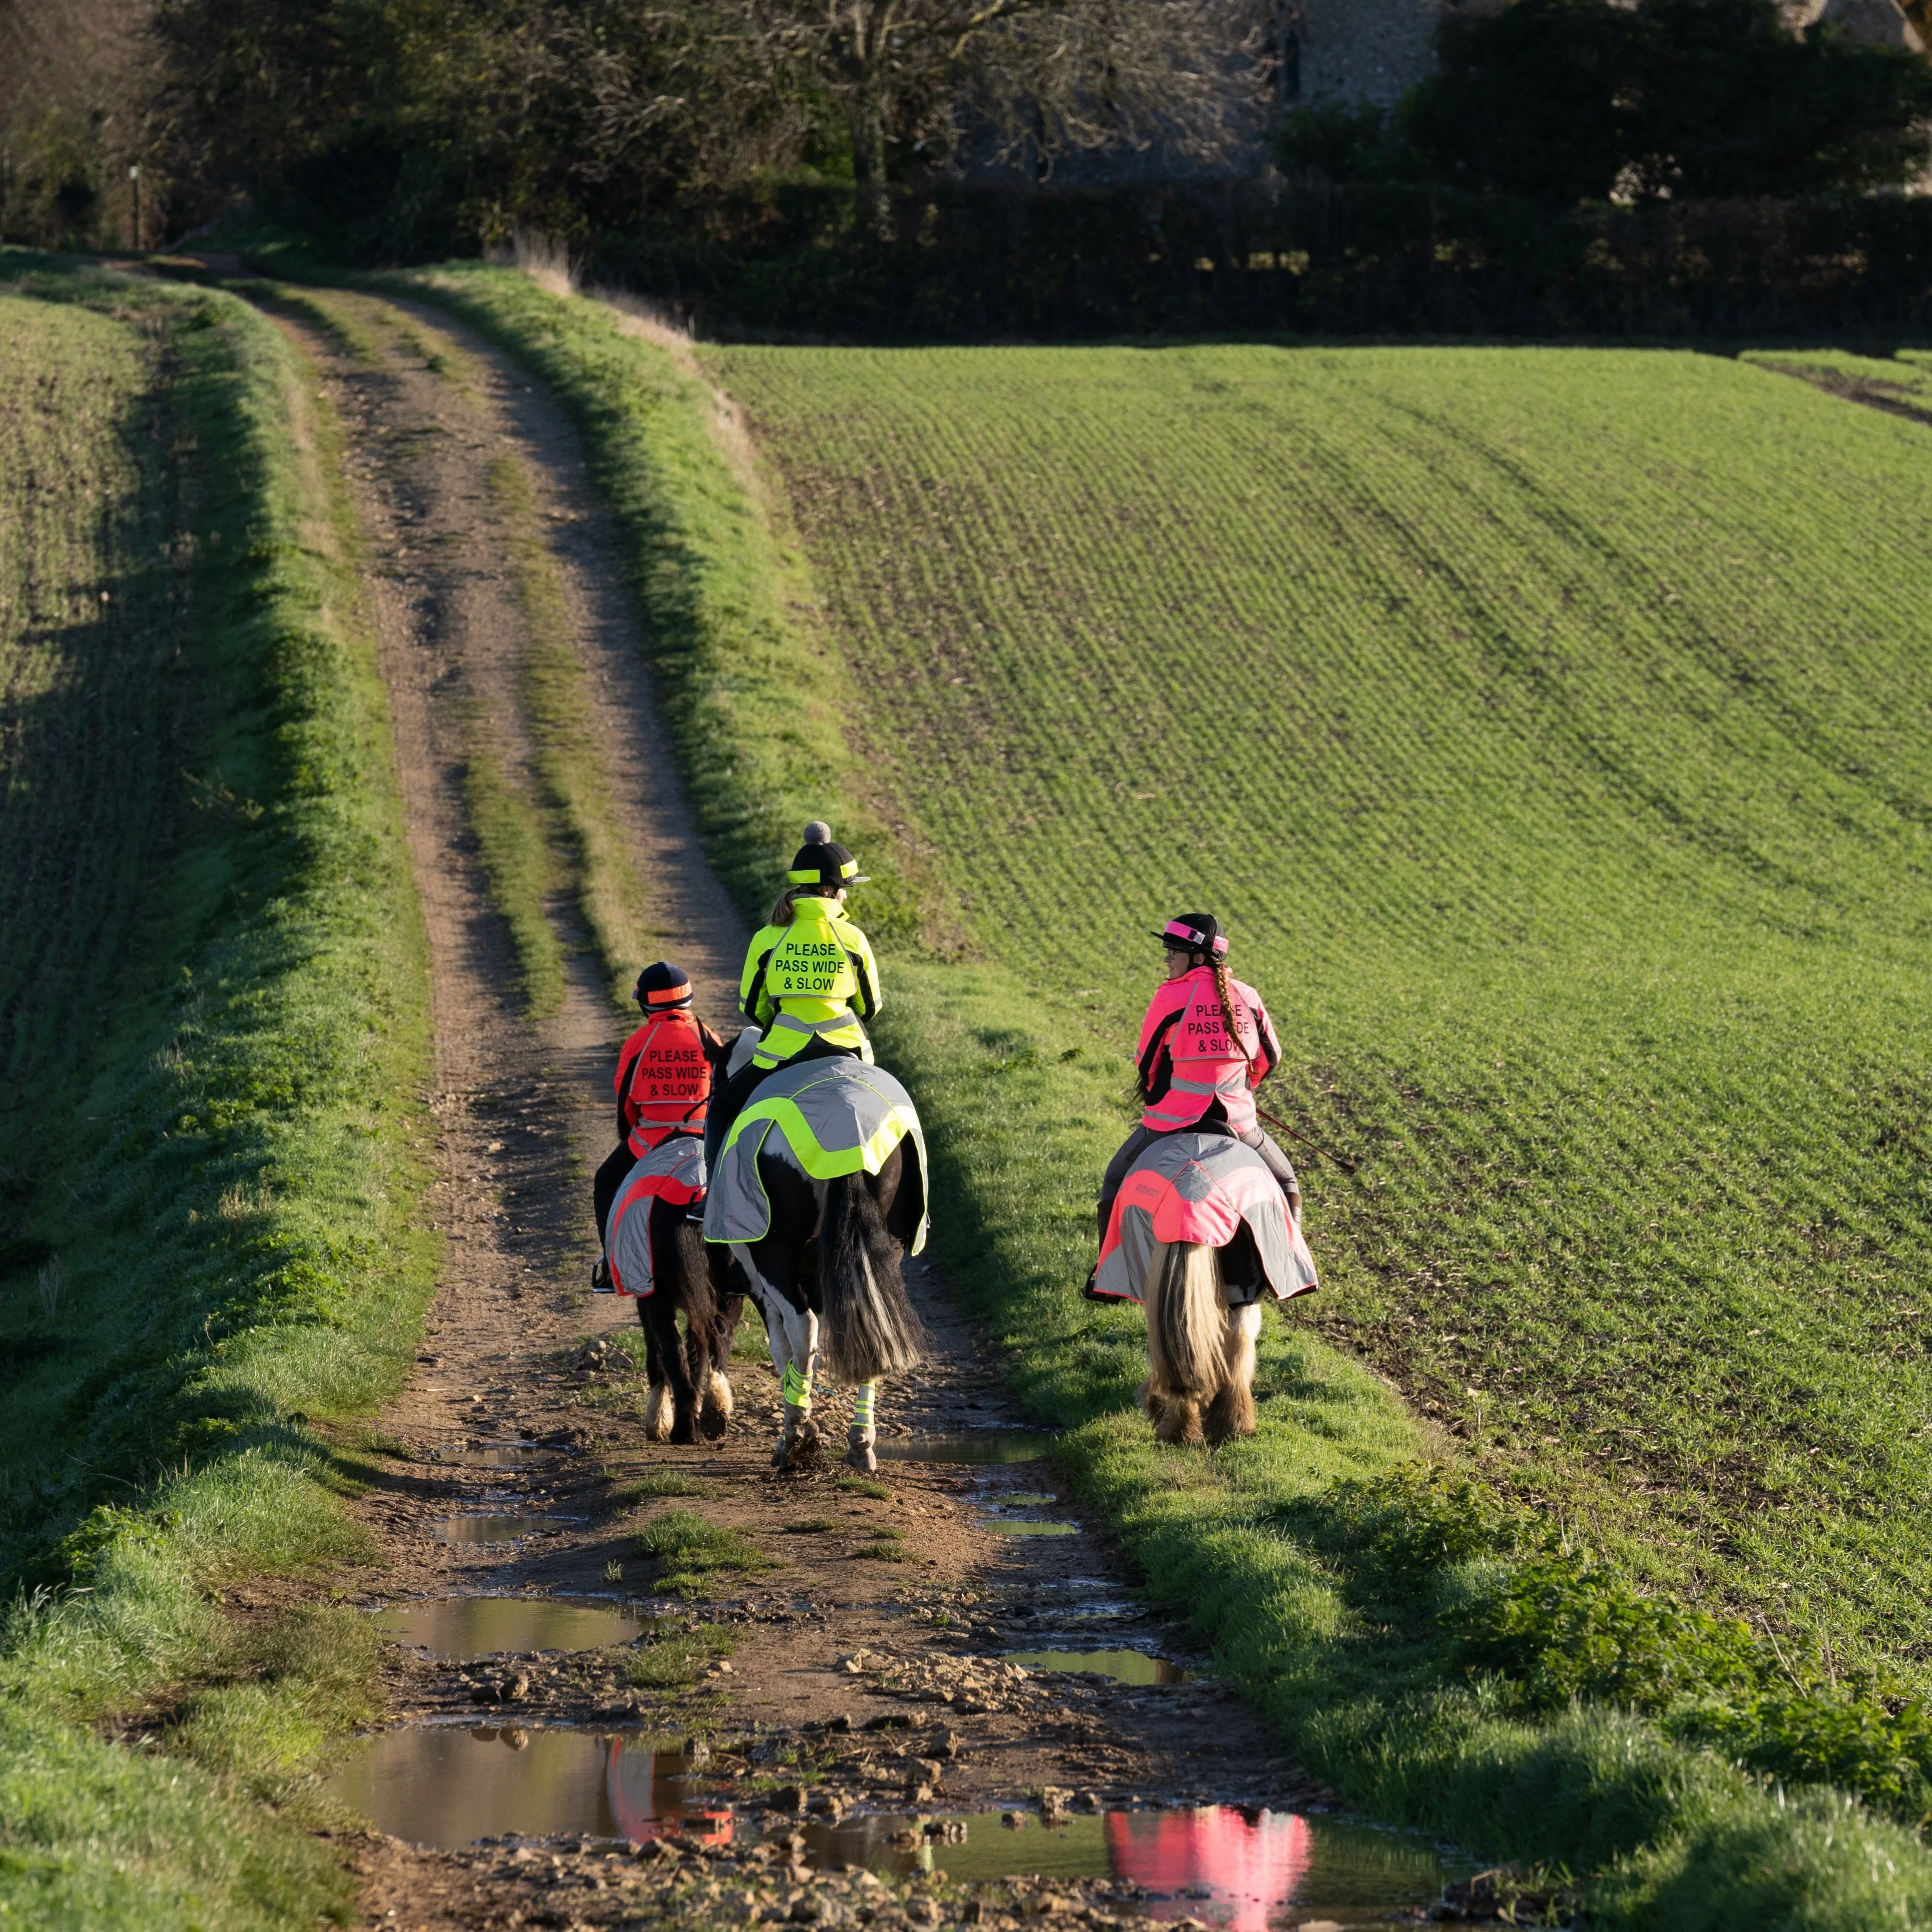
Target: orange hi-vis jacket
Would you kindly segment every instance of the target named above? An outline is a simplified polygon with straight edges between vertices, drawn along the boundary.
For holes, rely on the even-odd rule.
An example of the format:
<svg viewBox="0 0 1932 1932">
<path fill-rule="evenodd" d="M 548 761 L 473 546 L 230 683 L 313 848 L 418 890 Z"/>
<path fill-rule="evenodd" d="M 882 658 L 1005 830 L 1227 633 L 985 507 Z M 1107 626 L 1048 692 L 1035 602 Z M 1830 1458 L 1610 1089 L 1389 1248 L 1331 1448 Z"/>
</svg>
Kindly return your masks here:
<svg viewBox="0 0 1932 1932">
<path fill-rule="evenodd" d="M 1204 965 L 1162 984 L 1150 1004 L 1141 1030 L 1138 1054 L 1141 1088 L 1145 1103 L 1142 1124 L 1153 1132 L 1168 1132 L 1193 1126 L 1217 1106 L 1230 1130 L 1238 1136 L 1258 1124 L 1251 1090 L 1280 1063 L 1281 1050 L 1269 1016 L 1256 989 L 1230 976 L 1236 1031 L 1252 1057 L 1251 1066 L 1226 1026 L 1213 969 Z"/>
<path fill-rule="evenodd" d="M 675 1132 L 702 1132 L 712 1082 L 712 1071 L 698 1021 L 687 1006 L 649 1016 L 622 1048 L 615 1082 L 620 1130 L 632 1152 L 640 1156 Z"/>
</svg>

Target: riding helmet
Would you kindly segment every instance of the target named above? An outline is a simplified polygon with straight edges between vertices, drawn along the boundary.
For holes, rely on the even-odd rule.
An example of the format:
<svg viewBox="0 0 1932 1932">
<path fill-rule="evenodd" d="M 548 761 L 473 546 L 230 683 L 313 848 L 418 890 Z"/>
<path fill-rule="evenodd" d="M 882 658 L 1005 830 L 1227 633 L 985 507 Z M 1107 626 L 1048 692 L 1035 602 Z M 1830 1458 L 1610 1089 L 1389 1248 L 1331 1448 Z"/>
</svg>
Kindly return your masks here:
<svg viewBox="0 0 1932 1932">
<path fill-rule="evenodd" d="M 660 961 L 646 968 L 639 976 L 633 994 L 638 1005 L 648 1012 L 663 1011 L 689 1004 L 693 996 L 692 986 L 684 970 L 674 963 Z"/>
<path fill-rule="evenodd" d="M 805 826 L 804 843 L 795 855 L 787 878 L 790 886 L 816 886 L 826 893 L 867 882 L 868 876 L 860 872 L 856 859 L 846 848 L 832 842 L 830 827 L 826 822 L 814 820 Z"/>
<path fill-rule="evenodd" d="M 1162 939 L 1169 950 L 1187 952 L 1206 952 L 1218 959 L 1227 955 L 1229 943 L 1222 932 L 1218 920 L 1212 914 L 1186 912 L 1170 920 L 1162 930 L 1152 935 Z"/>
</svg>

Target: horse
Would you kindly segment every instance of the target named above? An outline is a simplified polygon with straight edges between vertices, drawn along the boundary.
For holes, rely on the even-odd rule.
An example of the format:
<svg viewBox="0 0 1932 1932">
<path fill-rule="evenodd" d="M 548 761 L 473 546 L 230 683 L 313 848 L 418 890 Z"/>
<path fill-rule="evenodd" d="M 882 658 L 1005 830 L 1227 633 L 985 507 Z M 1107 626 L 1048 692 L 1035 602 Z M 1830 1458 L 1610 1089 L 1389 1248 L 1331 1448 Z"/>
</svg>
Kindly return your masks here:
<svg viewBox="0 0 1932 1932">
<path fill-rule="evenodd" d="M 927 1340 L 903 1284 L 902 1258 L 924 1244 L 926 1186 L 922 1137 L 909 1097 L 892 1076 L 860 1060 L 840 1058 L 792 1064 L 760 1086 L 741 1114 L 713 1182 L 705 1223 L 715 1284 L 729 1254 L 765 1322 L 772 1364 L 783 1387 L 784 1420 L 772 1465 L 785 1470 L 820 1453 L 820 1432 L 811 1414 L 813 1381 L 820 1356 L 836 1381 L 856 1390 L 844 1460 L 866 1474 L 877 1469 L 875 1403 L 878 1382 L 914 1368 L 926 1352 Z M 754 1164 L 734 1144 L 748 1133 Z M 755 1195 L 743 1170 L 749 1164 L 756 1178 Z"/>
<path fill-rule="evenodd" d="M 619 1189 L 608 1223 L 607 1250 L 616 1292 L 633 1295 L 645 1339 L 648 1388 L 644 1421 L 648 1439 L 682 1445 L 723 1437 L 734 1414 L 734 1396 L 728 1373 L 730 1345 L 745 1300 L 742 1277 L 735 1263 L 718 1270 L 688 1210 L 700 1195 L 701 1146 L 694 1137 L 679 1135 L 644 1156 Z"/>
<path fill-rule="evenodd" d="M 1223 1134 L 1180 1132 L 1152 1142 L 1130 1170 L 1116 1202 L 1093 1290 L 1096 1300 L 1138 1300 L 1144 1309 L 1150 1370 L 1139 1397 L 1160 1442 L 1176 1446 L 1216 1446 L 1256 1432 L 1253 1388 L 1262 1297 L 1283 1300 L 1319 1286 L 1314 1265 L 1275 1178 L 1252 1149 Z"/>
</svg>

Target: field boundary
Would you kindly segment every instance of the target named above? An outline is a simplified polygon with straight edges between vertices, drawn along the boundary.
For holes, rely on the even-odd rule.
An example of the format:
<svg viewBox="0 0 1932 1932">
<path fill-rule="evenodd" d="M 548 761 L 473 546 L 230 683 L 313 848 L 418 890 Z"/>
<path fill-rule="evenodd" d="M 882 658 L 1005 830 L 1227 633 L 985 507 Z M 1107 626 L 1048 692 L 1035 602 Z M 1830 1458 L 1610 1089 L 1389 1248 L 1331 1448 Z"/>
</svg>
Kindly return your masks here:
<svg viewBox="0 0 1932 1932">
<path fill-rule="evenodd" d="M 301 362 L 273 324 L 236 296 L 15 254 L 0 258 L 6 293 L 137 316 L 166 335 L 196 534 L 187 667 L 197 680 L 196 767 L 223 780 L 154 880 L 143 983 L 100 1048 L 84 1114 L 110 1124 L 77 1160 L 76 1184 L 36 1206 L 35 1230 L 60 1249 L 79 1318 L 134 1281 L 151 1284 L 148 1354 L 77 1416 L 76 1475 L 11 1557 L 15 1576 L 38 1587 L 16 1598 L 0 1644 L 1 1905 L 27 1920 L 154 1928 L 304 1924 L 351 1909 L 351 1881 L 334 1849 L 305 1828 L 320 1819 L 310 1768 L 334 1738 L 374 1714 L 379 1648 L 352 1609 L 310 1599 L 318 1577 L 364 1546 L 342 1502 L 362 1483 L 359 1420 L 403 1382 L 434 1280 L 439 1244 L 421 1226 L 429 1041 L 425 946 L 403 840 L 393 756 L 331 418 Z"/>
</svg>

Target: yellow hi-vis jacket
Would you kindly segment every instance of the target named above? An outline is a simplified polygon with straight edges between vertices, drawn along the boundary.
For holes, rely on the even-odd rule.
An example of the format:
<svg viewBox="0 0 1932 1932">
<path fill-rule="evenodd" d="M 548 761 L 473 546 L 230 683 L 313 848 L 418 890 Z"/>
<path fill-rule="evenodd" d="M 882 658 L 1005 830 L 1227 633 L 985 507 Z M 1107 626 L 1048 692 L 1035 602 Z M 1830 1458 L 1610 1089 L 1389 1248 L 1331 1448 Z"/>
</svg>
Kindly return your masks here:
<svg viewBox="0 0 1932 1932">
<path fill-rule="evenodd" d="M 740 983 L 740 1004 L 745 1016 L 762 1029 L 763 1037 L 754 1052 L 754 1064 L 768 1069 L 786 1064 L 814 1038 L 854 1052 L 868 1065 L 874 1058 L 862 1021 L 877 1014 L 880 1004 L 877 966 L 869 943 L 860 928 L 842 916 L 835 901 L 809 894 L 794 900 L 790 924 L 763 927 L 752 940 Z"/>
</svg>

